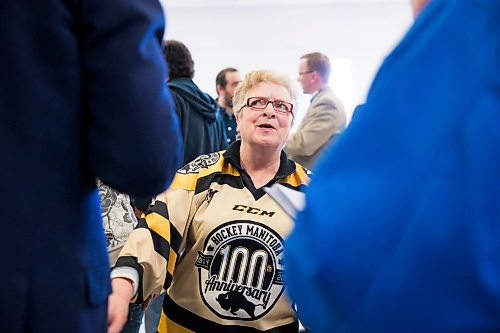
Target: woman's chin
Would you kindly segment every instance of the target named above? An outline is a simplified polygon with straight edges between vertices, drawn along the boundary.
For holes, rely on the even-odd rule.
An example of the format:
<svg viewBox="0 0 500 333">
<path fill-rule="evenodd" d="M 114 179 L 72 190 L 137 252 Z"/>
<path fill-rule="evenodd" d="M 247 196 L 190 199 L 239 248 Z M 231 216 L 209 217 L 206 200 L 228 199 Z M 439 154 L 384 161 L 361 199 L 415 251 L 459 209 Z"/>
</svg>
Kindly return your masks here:
<svg viewBox="0 0 500 333">
<path fill-rule="evenodd" d="M 258 140 L 256 143 L 256 145 L 262 148 L 278 148 L 280 147 L 279 143 L 275 140 L 263 138 L 263 139 Z"/>
</svg>

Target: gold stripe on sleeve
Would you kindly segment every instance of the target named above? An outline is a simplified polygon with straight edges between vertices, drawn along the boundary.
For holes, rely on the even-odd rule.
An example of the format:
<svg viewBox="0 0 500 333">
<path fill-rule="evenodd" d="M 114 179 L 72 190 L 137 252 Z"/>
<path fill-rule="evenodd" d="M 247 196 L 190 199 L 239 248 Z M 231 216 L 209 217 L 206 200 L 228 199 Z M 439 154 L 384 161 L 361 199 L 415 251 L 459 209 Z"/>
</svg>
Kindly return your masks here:
<svg viewBox="0 0 500 333">
<path fill-rule="evenodd" d="M 177 255 L 175 251 L 171 248 L 170 248 L 167 271 L 173 276 L 177 259 Z"/>
<path fill-rule="evenodd" d="M 163 238 L 170 244 L 170 236 L 171 238 L 170 231 L 170 224 L 169 220 L 157 213 L 153 212 L 146 216 L 146 221 L 148 225 L 149 228 L 153 231 L 157 233 Z"/>
</svg>

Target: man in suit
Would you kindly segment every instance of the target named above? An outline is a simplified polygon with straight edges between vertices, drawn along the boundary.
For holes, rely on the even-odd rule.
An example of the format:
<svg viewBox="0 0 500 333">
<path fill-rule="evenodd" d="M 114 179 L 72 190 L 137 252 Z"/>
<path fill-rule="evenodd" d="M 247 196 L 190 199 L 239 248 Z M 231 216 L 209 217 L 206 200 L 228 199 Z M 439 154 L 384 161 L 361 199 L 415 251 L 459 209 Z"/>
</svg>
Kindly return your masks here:
<svg viewBox="0 0 500 333">
<path fill-rule="evenodd" d="M 289 139 L 285 147 L 286 152 L 290 158 L 308 168 L 311 169 L 318 158 L 335 136 L 339 134 L 345 129 L 346 123 L 346 118 L 344 108 L 342 103 L 334 93 L 332 89 L 328 84 L 331 70 L 330 62 L 327 56 L 318 52 L 302 55 L 299 62 L 298 80 L 305 94 L 312 94 L 311 103 L 297 130 Z"/>
<path fill-rule="evenodd" d="M 0 332 L 18 333 L 41 332 L 101 333 L 107 331 L 107 300 L 110 290 L 109 266 L 95 177 L 120 191 L 138 196 L 152 195 L 166 189 L 179 163 L 181 140 L 176 117 L 170 96 L 164 85 L 166 67 L 161 52 L 160 39 L 163 35 L 164 17 L 158 0 L 84 0 L 80 1 L 4 0 L 0 2 L 0 32 L 0 154 L 1 158 L 0 197 L 4 209 L 1 220 L 0 247 L 2 270 L 0 277 Z"/>
</svg>

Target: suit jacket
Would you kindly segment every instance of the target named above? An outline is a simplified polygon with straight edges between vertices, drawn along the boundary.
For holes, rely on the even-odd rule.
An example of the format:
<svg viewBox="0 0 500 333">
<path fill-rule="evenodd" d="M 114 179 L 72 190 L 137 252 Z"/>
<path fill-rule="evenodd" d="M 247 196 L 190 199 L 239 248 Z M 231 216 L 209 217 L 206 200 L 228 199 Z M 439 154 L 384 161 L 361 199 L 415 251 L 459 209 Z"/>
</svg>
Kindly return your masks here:
<svg viewBox="0 0 500 333">
<path fill-rule="evenodd" d="M 346 126 L 346 118 L 343 105 L 330 87 L 326 87 L 318 92 L 313 98 L 309 107 L 296 132 L 289 139 L 285 147 L 285 151 L 291 159 L 308 168 L 311 169 L 318 158 L 333 138 L 344 130 Z"/>
<path fill-rule="evenodd" d="M 0 281 L 0 332 L 106 332 L 106 301 L 110 290 L 109 267 L 98 196 L 95 183 L 96 177 L 119 191 L 139 196 L 153 195 L 165 189 L 179 164 L 180 135 L 170 96 L 163 83 L 167 73 L 159 42 L 163 35 L 164 19 L 160 5 L 156 0 L 77 0 L 1 0 L 0 45 L 0 197 L 3 209 L 0 237 L 1 268 Z"/>
</svg>

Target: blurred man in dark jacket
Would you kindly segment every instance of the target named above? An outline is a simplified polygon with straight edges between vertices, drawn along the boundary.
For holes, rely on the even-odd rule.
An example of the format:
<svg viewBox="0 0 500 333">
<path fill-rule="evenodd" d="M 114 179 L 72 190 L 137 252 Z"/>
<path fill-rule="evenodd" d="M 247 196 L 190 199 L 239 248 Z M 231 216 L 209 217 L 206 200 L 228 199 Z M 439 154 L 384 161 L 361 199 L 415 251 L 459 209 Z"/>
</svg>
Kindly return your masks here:
<svg viewBox="0 0 500 333">
<path fill-rule="evenodd" d="M 193 82 L 194 72 L 194 63 L 189 50 L 183 43 L 173 40 L 167 40 L 163 48 L 164 55 L 168 62 L 169 70 L 168 87 L 170 88 L 180 120 L 181 124 L 182 135 L 185 143 L 183 153 L 183 164 L 186 164 L 202 154 L 213 152 L 227 148 L 227 143 L 224 125 L 223 118 L 216 101 L 206 93 L 200 90 L 197 85 Z"/>
</svg>

